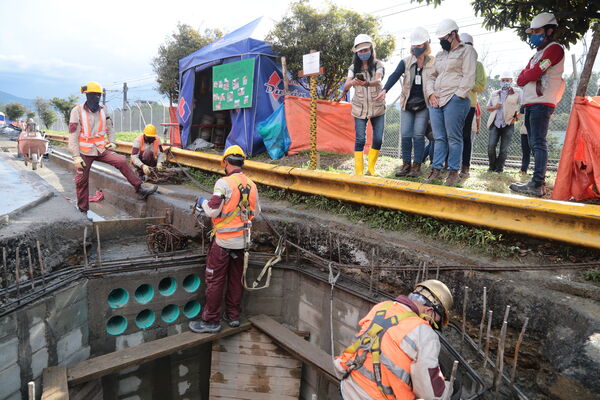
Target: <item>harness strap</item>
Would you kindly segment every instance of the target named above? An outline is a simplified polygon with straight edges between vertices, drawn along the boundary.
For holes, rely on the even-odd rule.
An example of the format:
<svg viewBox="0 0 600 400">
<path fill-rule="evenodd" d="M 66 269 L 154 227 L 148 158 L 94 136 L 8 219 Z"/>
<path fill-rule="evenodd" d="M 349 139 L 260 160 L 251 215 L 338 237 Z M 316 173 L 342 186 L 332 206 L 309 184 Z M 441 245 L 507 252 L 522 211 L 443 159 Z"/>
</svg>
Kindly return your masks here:
<svg viewBox="0 0 600 400">
<path fill-rule="evenodd" d="M 239 227 L 225 228 L 221 228 L 224 226 L 229 224 L 234 219 L 244 210 L 250 205 L 249 200 L 250 187 L 247 183 L 245 189 L 238 177 L 234 175 L 231 175 L 232 179 L 238 183 L 238 190 L 240 190 L 240 199 L 236 208 L 232 212 L 228 213 L 226 218 L 222 221 L 214 226 L 211 232 L 211 238 L 214 237 L 217 232 L 221 233 L 236 232 L 245 229 L 245 226 Z M 246 224 L 250 214 L 246 213 L 244 224 Z"/>
</svg>

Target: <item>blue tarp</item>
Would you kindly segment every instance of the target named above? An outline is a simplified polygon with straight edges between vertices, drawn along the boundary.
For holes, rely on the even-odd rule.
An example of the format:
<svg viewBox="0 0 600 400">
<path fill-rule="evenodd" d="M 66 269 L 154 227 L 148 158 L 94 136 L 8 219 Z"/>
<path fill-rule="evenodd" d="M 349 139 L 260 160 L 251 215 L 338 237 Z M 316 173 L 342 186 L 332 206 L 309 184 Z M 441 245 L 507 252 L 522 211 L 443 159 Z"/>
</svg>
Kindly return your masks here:
<svg viewBox="0 0 600 400">
<path fill-rule="evenodd" d="M 179 61 L 180 81 L 180 96 L 177 116 L 182 127 L 182 144 L 185 149 L 190 143 L 190 127 L 192 123 L 192 107 L 196 73 L 216 65 L 238 61 L 242 59 L 255 58 L 255 68 L 252 108 L 243 108 L 230 111 L 232 128 L 227 138 L 226 146 L 236 144 L 242 147 L 249 157 L 266 151 L 261 135 L 256 130 L 256 125 L 270 116 L 283 100 L 283 83 L 281 70 L 275 62 L 276 56 L 271 47 L 264 39 L 274 25 L 274 21 L 265 17 L 261 17 L 189 55 Z M 301 88 L 295 88 L 294 95 L 300 95 Z"/>
</svg>

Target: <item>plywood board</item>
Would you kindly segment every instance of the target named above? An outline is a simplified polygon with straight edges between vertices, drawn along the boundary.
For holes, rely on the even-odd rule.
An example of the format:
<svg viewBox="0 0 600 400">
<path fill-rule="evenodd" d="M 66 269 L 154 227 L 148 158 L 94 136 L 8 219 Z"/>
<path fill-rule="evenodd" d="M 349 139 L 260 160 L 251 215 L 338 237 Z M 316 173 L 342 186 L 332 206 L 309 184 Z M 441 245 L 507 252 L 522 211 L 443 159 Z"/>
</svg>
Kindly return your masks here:
<svg viewBox="0 0 600 400">
<path fill-rule="evenodd" d="M 65 366 L 55 366 L 53 367 L 45 368 L 43 372 L 43 390 L 41 400 L 69 400 L 69 392 L 67 380 L 67 370 Z"/>
</svg>

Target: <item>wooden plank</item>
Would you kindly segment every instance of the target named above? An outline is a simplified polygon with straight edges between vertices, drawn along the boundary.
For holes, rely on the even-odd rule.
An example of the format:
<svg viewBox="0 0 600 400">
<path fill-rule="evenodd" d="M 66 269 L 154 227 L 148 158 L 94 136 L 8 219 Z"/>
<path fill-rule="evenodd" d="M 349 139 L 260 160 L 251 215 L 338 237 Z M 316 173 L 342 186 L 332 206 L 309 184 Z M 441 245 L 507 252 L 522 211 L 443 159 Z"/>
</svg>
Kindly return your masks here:
<svg viewBox="0 0 600 400">
<path fill-rule="evenodd" d="M 75 387 L 70 388 L 70 400 L 103 400 L 103 392 L 101 382 L 101 380 L 94 380 Z"/>
<path fill-rule="evenodd" d="M 69 392 L 67 380 L 67 368 L 64 366 L 55 366 L 53 367 L 45 368 L 43 372 L 43 390 L 41 400 L 69 400 Z"/>
<path fill-rule="evenodd" d="M 144 343 L 140 345 L 86 360 L 68 369 L 68 381 L 70 385 L 75 385 L 105 376 L 116 371 L 127 368 L 131 366 L 142 364 L 171 354 L 225 337 L 250 329 L 251 325 L 248 321 L 235 328 L 226 327 L 219 332 L 214 334 L 199 334 L 192 332 L 187 332 Z"/>
<path fill-rule="evenodd" d="M 261 365 L 275 367 L 281 367 L 286 368 L 290 366 L 289 359 L 271 357 L 267 356 L 242 355 L 238 354 L 232 354 L 224 352 L 213 352 L 212 355 L 213 360 L 220 363 L 223 362 L 234 364 L 257 365 Z"/>
<path fill-rule="evenodd" d="M 220 352 L 237 353 L 235 354 L 246 355 L 265 356 L 289 359 L 292 358 L 289 353 L 278 346 L 274 344 L 269 344 L 263 343 L 257 344 L 253 344 L 249 342 L 240 343 L 225 341 L 220 341 L 213 345 L 213 351 Z M 265 346 L 273 346 L 273 348 L 265 348 Z"/>
<path fill-rule="evenodd" d="M 216 364 L 213 362 L 211 366 L 211 370 L 214 374 L 221 370 L 227 371 L 227 374 L 245 374 L 249 375 L 254 374 L 262 376 L 279 377 L 288 377 L 301 378 L 301 370 L 298 365 L 292 368 L 274 367 L 258 365 L 248 365 L 233 363 L 222 363 Z"/>
<path fill-rule="evenodd" d="M 338 384 L 339 382 L 330 355 L 314 345 L 301 338 L 271 318 L 265 315 L 260 315 L 250 318 L 250 322 L 257 328 L 273 339 L 277 343 L 290 353 L 294 357 L 299 359 L 306 363 L 313 365 L 321 371 L 327 379 L 334 383 Z"/>
<path fill-rule="evenodd" d="M 242 391 L 221 387 L 210 387 L 210 398 L 213 399 L 213 396 L 218 397 L 225 397 L 237 399 L 254 400 L 296 400 L 299 398 L 296 396 L 287 396 L 279 394 L 270 394 L 266 393 Z"/>
<path fill-rule="evenodd" d="M 266 393 L 277 393 L 290 396 L 297 396 L 300 389 L 300 379 L 296 378 L 288 378 L 264 376 L 257 376 L 256 373 L 250 374 L 239 374 L 231 377 L 235 379 L 227 379 L 222 374 L 217 372 L 211 376 L 210 387 L 219 387 L 236 389 L 242 391 L 246 391 Z M 228 370 L 227 375 L 231 375 Z"/>
</svg>

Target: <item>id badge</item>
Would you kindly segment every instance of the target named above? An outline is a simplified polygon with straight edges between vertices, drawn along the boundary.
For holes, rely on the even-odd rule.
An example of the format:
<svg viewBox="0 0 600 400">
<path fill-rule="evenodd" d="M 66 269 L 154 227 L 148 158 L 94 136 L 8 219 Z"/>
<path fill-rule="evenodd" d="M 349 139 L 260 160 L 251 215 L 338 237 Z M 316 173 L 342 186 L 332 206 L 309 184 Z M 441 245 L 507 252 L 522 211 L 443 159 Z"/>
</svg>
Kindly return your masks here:
<svg viewBox="0 0 600 400">
<path fill-rule="evenodd" d="M 421 75 L 416 75 L 415 78 L 414 83 L 417 85 L 421 85 L 422 83 L 421 79 Z"/>
</svg>

